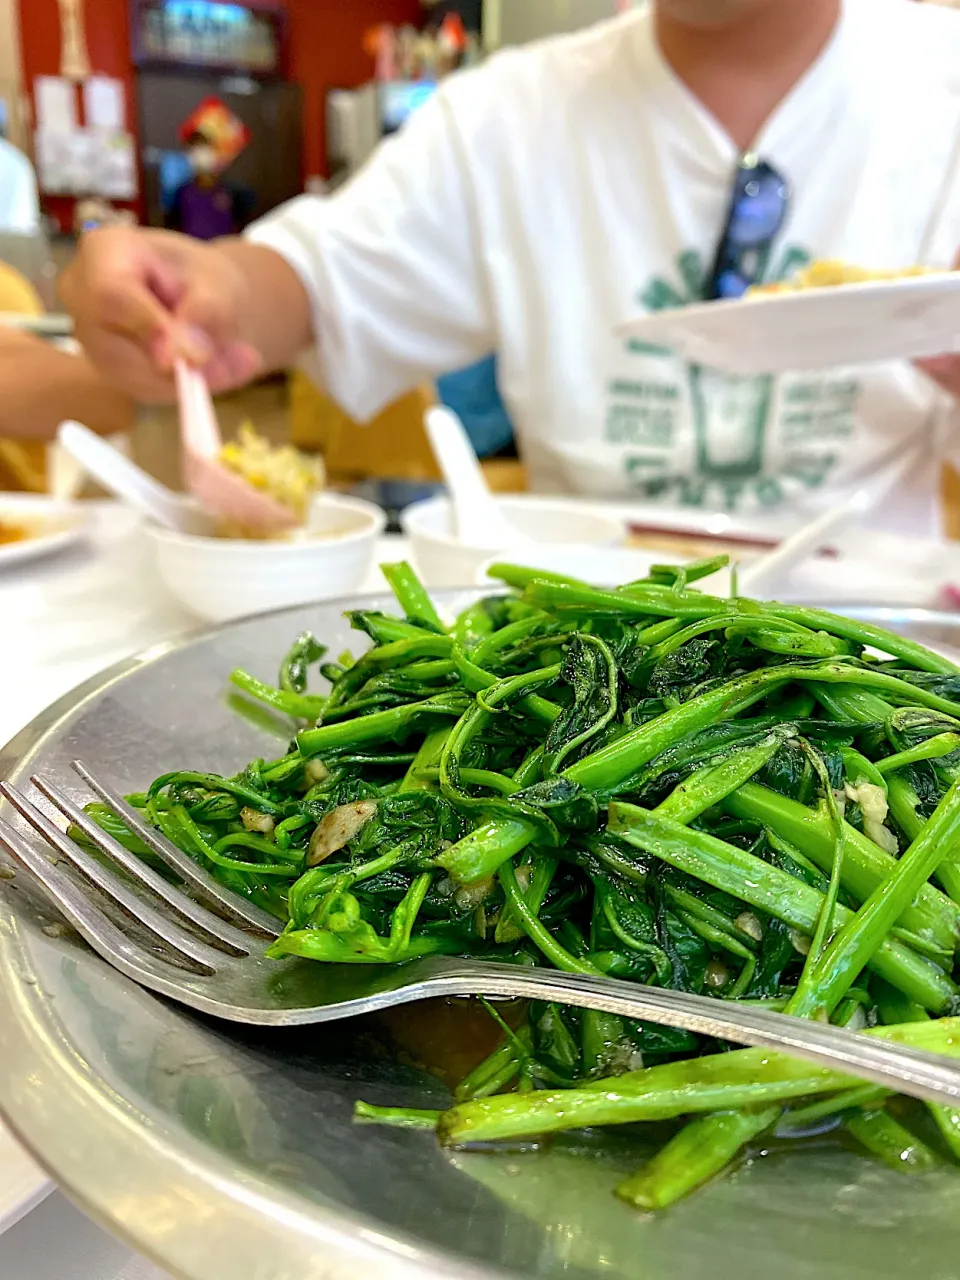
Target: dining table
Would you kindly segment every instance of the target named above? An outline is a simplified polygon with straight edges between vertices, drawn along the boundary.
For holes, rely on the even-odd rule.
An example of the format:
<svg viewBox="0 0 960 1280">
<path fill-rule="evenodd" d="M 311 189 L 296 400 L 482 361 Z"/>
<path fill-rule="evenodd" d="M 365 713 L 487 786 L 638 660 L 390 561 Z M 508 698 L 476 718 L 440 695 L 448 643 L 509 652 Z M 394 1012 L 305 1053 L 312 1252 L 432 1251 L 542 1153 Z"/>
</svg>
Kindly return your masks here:
<svg viewBox="0 0 960 1280">
<path fill-rule="evenodd" d="M 46 708 L 111 665 L 205 626 L 170 597 L 157 577 L 150 546 L 141 533 L 141 518 L 134 512 L 112 501 L 84 503 L 88 516 L 85 538 L 59 553 L 0 570 L 0 647 L 7 674 L 0 703 L 0 743 L 5 743 Z M 0 1277 L 19 1280 L 168 1280 L 167 1273 L 140 1257 L 85 1216 L 40 1170 L 31 1170 L 29 1157 L 21 1156 L 10 1135 L 0 1132 L 0 1161 L 8 1150 L 18 1162 L 18 1174 L 31 1185 L 20 1220 L 0 1219 Z M 379 544 L 376 563 L 405 555 L 404 539 L 389 535 Z M 378 568 L 360 588 L 365 592 L 386 588 Z"/>
<path fill-rule="evenodd" d="M 0 569 L 0 645 L 7 675 L 0 704 L 0 743 L 7 742 L 46 708 L 111 665 L 205 627 L 170 596 L 158 578 L 150 545 L 142 532 L 140 515 L 116 503 L 95 501 L 83 504 L 88 516 L 85 537 L 67 550 Z M 32 1194 L 25 1198 L 20 1218 L 0 1215 L 0 1277 L 20 1280 L 168 1280 L 165 1273 L 88 1219 L 41 1171 L 35 1169 Z M 808 584 L 801 571 L 794 585 L 797 591 L 833 586 L 836 600 L 853 584 L 866 599 L 896 598 L 915 606 L 933 604 L 944 580 L 960 581 L 960 547 L 920 544 L 907 556 L 906 543 L 890 536 L 880 547 L 872 534 L 859 562 L 827 560 L 810 567 Z M 375 563 L 404 558 L 409 549 L 403 537 L 390 535 L 379 541 Z M 359 589 L 368 593 L 386 589 L 386 584 L 377 567 Z M 6 1149 L 17 1150 L 10 1135 L 0 1131 L 0 1163 Z M 29 1182 L 27 1157 L 20 1157 Z"/>
</svg>

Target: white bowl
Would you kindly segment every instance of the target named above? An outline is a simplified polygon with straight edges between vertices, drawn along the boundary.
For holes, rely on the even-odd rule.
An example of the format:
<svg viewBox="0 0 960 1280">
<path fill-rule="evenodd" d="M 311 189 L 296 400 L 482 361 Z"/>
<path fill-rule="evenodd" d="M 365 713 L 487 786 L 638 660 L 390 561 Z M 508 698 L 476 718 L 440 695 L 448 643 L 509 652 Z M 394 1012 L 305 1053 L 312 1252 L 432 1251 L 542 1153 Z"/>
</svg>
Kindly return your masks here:
<svg viewBox="0 0 960 1280">
<path fill-rule="evenodd" d="M 474 584 L 483 565 L 505 550 L 496 544 L 482 546 L 464 543 L 456 536 L 452 508 L 448 498 L 442 495 L 411 506 L 402 516 L 403 529 L 410 541 L 413 562 L 425 584 L 431 587 L 452 587 Z M 622 519 L 601 513 L 577 500 L 517 495 L 500 497 L 497 502 L 504 514 L 523 535 L 542 545 L 564 546 L 573 543 L 601 548 L 622 546 L 627 533 Z"/>
<path fill-rule="evenodd" d="M 617 587 L 646 577 L 652 565 L 663 562 L 664 557 L 658 553 L 622 547 L 602 547 L 581 543 L 567 545 L 525 546 L 511 549 L 490 558 L 481 566 L 475 580 L 478 586 L 490 587 L 495 581 L 488 576 L 488 571 L 495 563 L 509 563 L 577 579 L 595 586 L 608 588 Z"/>
<path fill-rule="evenodd" d="M 234 540 L 178 534 L 150 524 L 146 531 L 155 553 L 159 574 L 168 589 L 187 609 L 206 621 L 222 622 L 280 608 L 332 598 L 358 590 L 374 568 L 377 539 L 383 534 L 387 518 L 379 507 L 358 499 L 326 495 L 313 506 L 309 531 L 295 540 L 263 542 Z"/>
</svg>

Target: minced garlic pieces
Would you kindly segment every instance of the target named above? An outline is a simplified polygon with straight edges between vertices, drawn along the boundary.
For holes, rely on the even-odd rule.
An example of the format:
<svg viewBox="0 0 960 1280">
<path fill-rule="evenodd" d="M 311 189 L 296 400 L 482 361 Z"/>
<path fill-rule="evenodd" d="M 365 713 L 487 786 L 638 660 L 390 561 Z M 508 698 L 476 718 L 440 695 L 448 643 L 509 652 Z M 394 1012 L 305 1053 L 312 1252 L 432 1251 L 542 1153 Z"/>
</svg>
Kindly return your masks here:
<svg viewBox="0 0 960 1280">
<path fill-rule="evenodd" d="M 898 840 L 894 833 L 884 825 L 888 814 L 887 796 L 881 787 L 865 781 L 859 781 L 855 787 L 848 784 L 845 788 L 845 795 L 851 802 L 859 804 L 863 819 L 863 833 L 882 849 L 893 856 L 897 856 L 899 849 Z"/>
</svg>

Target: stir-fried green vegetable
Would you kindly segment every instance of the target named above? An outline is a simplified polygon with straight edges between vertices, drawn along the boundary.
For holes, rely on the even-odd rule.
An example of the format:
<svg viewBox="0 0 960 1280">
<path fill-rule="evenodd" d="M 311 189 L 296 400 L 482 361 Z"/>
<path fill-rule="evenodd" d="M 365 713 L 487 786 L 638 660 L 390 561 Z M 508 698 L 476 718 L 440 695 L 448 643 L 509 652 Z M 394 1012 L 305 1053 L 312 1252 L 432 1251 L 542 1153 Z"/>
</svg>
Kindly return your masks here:
<svg viewBox="0 0 960 1280">
<path fill-rule="evenodd" d="M 465 955 L 620 978 L 827 1019 L 939 1053 L 960 1054 L 955 955 L 960 937 L 960 669 L 914 642 L 820 610 L 709 596 L 690 586 L 722 566 L 716 561 L 679 569 L 665 566 L 615 592 L 509 565 L 494 572 L 513 592 L 479 601 L 447 625 L 408 565 L 386 570 L 403 616 L 357 611 L 349 620 L 371 643 L 363 654 L 330 660 L 313 636 L 301 636 L 283 662 L 277 688 L 237 671 L 231 681 L 245 696 L 301 722 L 285 757 L 253 762 L 234 779 L 186 770 L 161 777 L 134 802 L 154 825 L 230 887 L 274 911 L 286 924 L 270 954 L 336 963 L 397 964 L 431 954 Z M 361 1120 L 431 1129 L 450 1145 L 536 1138 L 569 1128 L 675 1120 L 678 1132 L 617 1194 L 642 1209 L 662 1208 L 704 1183 L 762 1135 L 837 1126 L 874 1157 L 915 1173 L 960 1155 L 960 1112 L 937 1106 L 923 1136 L 911 1128 L 917 1118 L 884 1091 L 773 1053 L 727 1049 L 683 1032 L 535 1002 L 517 1028 L 499 1020 L 503 1043 L 459 1085 L 453 1110 L 440 1114 L 358 1106 Z M 146 851 L 103 806 L 91 806 L 97 820 L 145 857 Z M 308 670 L 318 665 L 329 692 L 308 692 Z"/>
</svg>

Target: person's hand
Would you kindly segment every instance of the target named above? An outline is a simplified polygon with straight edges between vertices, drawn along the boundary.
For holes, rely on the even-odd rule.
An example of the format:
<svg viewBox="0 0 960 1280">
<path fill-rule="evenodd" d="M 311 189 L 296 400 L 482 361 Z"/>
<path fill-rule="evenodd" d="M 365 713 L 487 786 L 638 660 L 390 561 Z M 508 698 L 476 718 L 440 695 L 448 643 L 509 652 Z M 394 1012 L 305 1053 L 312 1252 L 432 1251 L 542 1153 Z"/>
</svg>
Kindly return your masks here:
<svg viewBox="0 0 960 1280">
<path fill-rule="evenodd" d="M 168 231 L 102 229 L 85 235 L 75 259 L 61 280 L 61 295 L 76 324 L 76 336 L 90 359 L 106 377 L 142 402 L 168 401 L 174 397 L 173 364 L 179 357 L 202 368 L 213 391 L 233 389 L 253 379 L 263 367 L 262 354 L 243 336 L 243 318 L 249 306 L 249 283 L 240 263 L 224 246 L 202 243 Z"/>
<path fill-rule="evenodd" d="M 960 355 L 950 354 L 916 361 L 916 365 L 944 390 L 956 399 L 960 400 Z"/>
<path fill-rule="evenodd" d="M 946 354 L 939 356 L 915 361 L 916 366 L 929 376 L 939 387 L 960 401 L 960 354 Z M 960 270 L 960 253 L 953 263 L 953 270 Z"/>
</svg>

